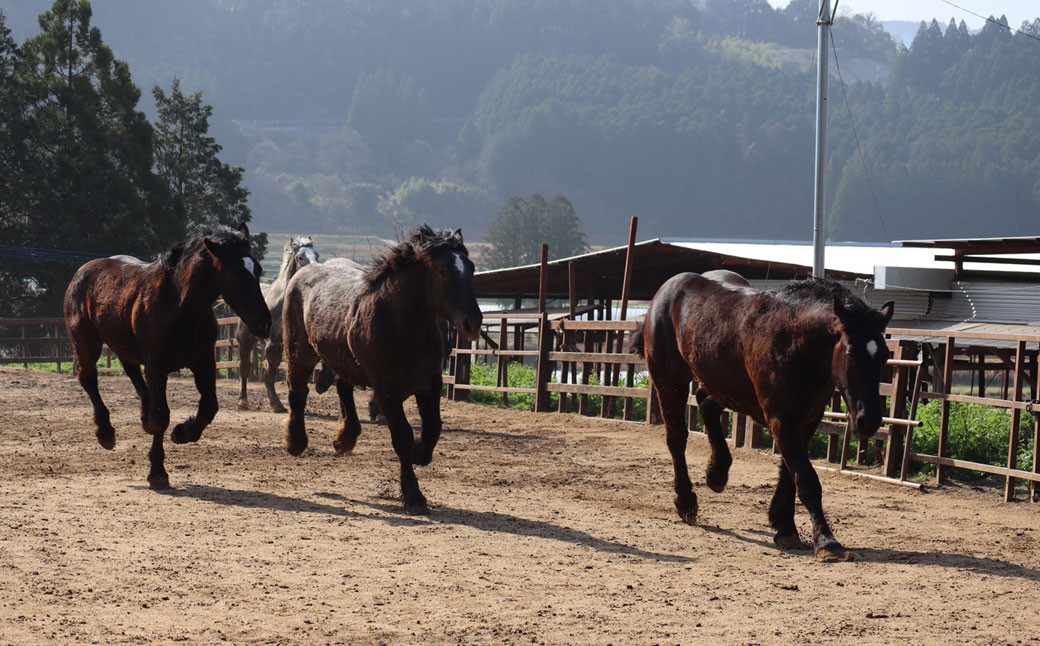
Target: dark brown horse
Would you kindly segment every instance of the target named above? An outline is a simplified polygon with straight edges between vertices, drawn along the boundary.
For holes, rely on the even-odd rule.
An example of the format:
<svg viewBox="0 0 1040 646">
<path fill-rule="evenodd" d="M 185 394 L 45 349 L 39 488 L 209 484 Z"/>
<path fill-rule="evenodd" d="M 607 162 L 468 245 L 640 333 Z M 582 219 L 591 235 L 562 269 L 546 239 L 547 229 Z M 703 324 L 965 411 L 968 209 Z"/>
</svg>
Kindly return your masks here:
<svg viewBox="0 0 1040 646">
<path fill-rule="evenodd" d="M 196 442 L 219 409 L 215 389 L 216 370 L 214 348 L 219 330 L 212 306 L 220 295 L 259 337 L 267 337 L 272 319 L 258 286 L 260 266 L 250 254 L 248 229 L 243 222 L 236 231 L 226 227 L 205 228 L 198 235 L 172 248 L 151 264 L 125 255 L 89 261 L 76 272 L 65 294 L 64 311 L 67 329 L 75 351 L 79 381 L 93 404 L 97 440 L 103 448 L 112 449 L 116 442 L 108 411 L 99 394 L 96 364 L 104 343 L 118 356 L 141 401 L 141 421 L 146 432 L 152 435 L 148 481 L 152 489 L 166 489 L 170 483 L 164 467 L 163 435 L 170 422 L 166 391 L 168 373 L 190 367 L 201 396 L 197 414 L 174 428 L 170 439 L 175 443 Z"/>
<path fill-rule="evenodd" d="M 352 451 L 361 430 L 353 399 L 354 385 L 369 386 L 389 425 L 392 443 L 400 461 L 402 493 L 406 510 L 426 512 L 427 502 L 420 489 L 412 466 L 429 464 L 442 428 L 440 413 L 442 346 L 438 317 L 446 319 L 467 339 L 477 339 L 482 319 L 472 288 L 473 267 L 460 231 L 434 230 L 424 225 L 365 270 L 311 265 L 300 270 L 287 287 L 283 312 L 283 327 L 290 405 L 285 446 L 291 455 L 300 455 L 309 443 L 303 421 L 309 378 L 319 360 L 333 372 L 341 405 L 337 436 L 333 443 L 338 454 Z M 422 422 L 421 439 L 416 443 L 401 404 L 414 394 Z"/>
<path fill-rule="evenodd" d="M 684 416 L 691 380 L 697 380 L 696 396 L 711 448 L 706 480 L 712 491 L 723 492 L 732 460 L 720 419 L 724 408 L 747 415 L 771 431 L 782 457 L 778 482 L 768 513 L 776 544 L 785 547 L 802 547 L 794 521 L 795 491 L 812 518 L 814 552 L 820 560 L 845 560 L 852 557 L 833 536 L 822 511 L 820 482 L 807 454 L 807 446 L 837 385 L 848 407 L 849 424 L 861 438 L 874 436 L 882 419 L 879 391 L 880 374 L 889 354 L 883 332 L 894 311 L 892 301 L 875 311 L 838 283 L 817 279 L 793 282 L 775 293 L 755 291 L 741 276 L 725 270 L 703 274 L 685 273 L 671 278 L 656 292 L 642 328 L 633 334 L 632 347 L 645 356 L 667 431 L 667 442 L 674 465 L 675 506 L 681 518 L 692 525 L 697 517 L 697 500 L 688 473 L 685 455 L 687 432 Z"/>
<path fill-rule="evenodd" d="M 270 285 L 261 288 L 272 318 L 272 324 L 269 336 L 263 346 L 264 361 L 262 367 L 263 379 L 271 408 L 275 413 L 284 413 L 285 409 L 275 391 L 274 384 L 282 357 L 281 313 L 284 294 L 287 283 L 300 268 L 318 261 L 319 255 L 313 248 L 313 240 L 309 237 L 290 237 L 283 249 L 283 256 L 278 275 Z M 253 352 L 258 339 L 250 331 L 245 322 L 240 322 L 237 327 L 235 336 L 239 351 L 240 394 L 237 406 L 240 410 L 248 409 L 247 384 Z"/>
</svg>

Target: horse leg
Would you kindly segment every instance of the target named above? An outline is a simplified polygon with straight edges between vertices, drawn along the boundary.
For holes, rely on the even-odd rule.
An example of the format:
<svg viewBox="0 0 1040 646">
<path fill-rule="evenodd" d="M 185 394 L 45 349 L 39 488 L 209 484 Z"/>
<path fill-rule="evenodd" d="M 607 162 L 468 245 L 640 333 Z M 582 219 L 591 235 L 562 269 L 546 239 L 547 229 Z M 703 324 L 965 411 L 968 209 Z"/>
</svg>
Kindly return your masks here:
<svg viewBox="0 0 1040 646">
<path fill-rule="evenodd" d="M 150 404 L 150 399 L 148 389 L 138 364 L 132 364 L 123 362 L 123 370 L 130 379 L 141 402 L 141 419 L 142 425 L 144 425 Z"/>
<path fill-rule="evenodd" d="M 375 422 L 379 421 L 380 417 L 382 416 L 382 412 L 379 407 L 374 398 L 370 398 L 368 405 L 369 418 L 371 422 Z"/>
<path fill-rule="evenodd" d="M 149 404 L 148 411 L 143 420 L 143 427 L 146 432 L 152 435 L 164 433 L 169 424 L 170 413 L 167 402 L 166 393 L 168 372 L 154 364 L 146 365 L 145 379 L 149 395 Z"/>
<path fill-rule="evenodd" d="M 707 466 L 706 481 L 709 488 L 716 493 L 723 493 L 728 481 L 728 473 L 732 463 L 732 456 L 721 423 L 723 408 L 702 389 L 698 388 L 695 394 L 698 404 L 699 411 L 705 427 L 711 450 L 711 455 Z"/>
<path fill-rule="evenodd" d="M 308 439 L 305 427 L 305 408 L 309 390 L 308 379 L 313 372 L 318 359 L 303 360 L 308 358 L 302 357 L 296 360 L 290 359 L 287 368 L 289 415 L 285 423 L 286 433 L 284 443 L 287 450 L 293 456 L 300 456 L 308 445 Z"/>
<path fill-rule="evenodd" d="M 163 490 L 169 488 L 169 478 L 164 466 L 164 459 L 163 436 L 169 423 L 169 410 L 166 397 L 167 372 L 153 364 L 146 366 L 146 381 L 150 399 L 148 411 L 143 424 L 145 431 L 152 435 L 152 444 L 149 452 L 150 470 L 147 478 L 150 488 L 154 490 Z"/>
<path fill-rule="evenodd" d="M 689 476 L 685 453 L 688 435 L 684 412 L 688 396 L 689 378 L 684 382 L 677 383 L 669 381 L 669 386 L 663 388 L 658 380 L 654 379 L 653 384 L 657 394 L 660 409 L 666 428 L 666 442 L 672 458 L 674 473 L 675 508 L 681 519 L 688 524 L 695 524 L 698 510 L 697 497 L 693 490 Z"/>
<path fill-rule="evenodd" d="M 337 430 L 337 435 L 333 443 L 334 448 L 337 454 L 346 454 L 352 451 L 362 430 L 355 406 L 353 391 L 353 385 L 338 377 L 335 382 L 340 404 L 339 424 Z"/>
<path fill-rule="evenodd" d="M 216 365 L 212 354 L 208 353 L 192 367 L 196 388 L 200 394 L 200 398 L 196 415 L 189 418 L 185 421 L 176 425 L 171 433 L 171 441 L 177 444 L 198 441 L 204 429 L 214 419 L 219 407 L 216 395 Z"/>
<path fill-rule="evenodd" d="M 393 447 L 399 459 L 401 486 L 405 509 L 412 513 L 428 513 L 428 507 L 426 499 L 420 490 L 412 464 L 414 445 L 413 431 L 406 417 L 400 400 L 383 396 L 377 389 L 374 394 L 378 400 L 379 405 L 387 419 L 390 430 Z"/>
<path fill-rule="evenodd" d="M 813 527 L 813 549 L 818 560 L 826 562 L 851 560 L 853 556 L 834 537 L 825 518 L 822 506 L 822 486 L 809 458 L 800 429 L 796 426 L 773 421 L 770 426 L 778 445 L 783 460 L 793 479 L 798 497 L 809 513 Z"/>
<path fill-rule="evenodd" d="M 101 340 L 94 334 L 74 334 L 73 338 L 77 364 L 77 377 L 81 386 L 87 394 L 92 405 L 96 439 L 101 446 L 109 451 L 115 447 L 115 432 L 110 422 L 110 414 L 100 395 L 98 387 L 98 373 L 96 363 L 101 353 Z"/>
<path fill-rule="evenodd" d="M 432 381 L 427 390 L 419 392 L 415 395 L 417 405 L 422 422 L 421 437 L 419 442 L 414 445 L 411 460 L 414 465 L 425 466 L 431 462 L 433 453 L 440 436 L 442 428 L 442 422 L 440 412 L 440 401 L 442 380 L 438 373 Z"/>
<path fill-rule="evenodd" d="M 282 357 L 283 350 L 282 345 L 268 341 L 264 347 L 264 356 L 265 360 L 264 365 L 263 378 L 272 411 L 276 413 L 285 413 L 286 409 L 279 399 L 275 391 L 274 383 L 277 376 Z"/>
<path fill-rule="evenodd" d="M 253 352 L 257 339 L 240 324 L 237 334 L 237 339 L 239 351 L 239 361 L 240 391 L 237 407 L 240 410 L 248 410 L 248 403 L 247 384 L 253 356 Z"/>
<path fill-rule="evenodd" d="M 794 522 L 796 489 L 794 481 L 786 463 L 782 461 L 779 470 L 779 478 L 771 502 L 769 510 L 769 518 L 770 524 L 776 531 L 774 538 L 774 543 L 782 548 L 791 549 L 802 549 L 808 547 L 799 536 Z"/>
</svg>

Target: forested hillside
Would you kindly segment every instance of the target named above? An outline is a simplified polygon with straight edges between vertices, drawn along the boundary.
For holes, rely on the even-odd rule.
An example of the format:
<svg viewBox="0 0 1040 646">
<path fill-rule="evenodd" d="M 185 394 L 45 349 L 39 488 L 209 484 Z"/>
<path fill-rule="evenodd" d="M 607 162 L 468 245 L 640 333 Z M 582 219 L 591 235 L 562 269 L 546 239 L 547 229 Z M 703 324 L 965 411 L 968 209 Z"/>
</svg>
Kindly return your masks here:
<svg viewBox="0 0 1040 646">
<path fill-rule="evenodd" d="M 815 0 L 796 0 L 780 11 L 763 0 L 356 0 L 196 0 L 186 3 L 97 0 L 93 19 L 118 57 L 128 62 L 139 88 L 170 87 L 174 77 L 215 107 L 212 128 L 228 162 L 243 165 L 256 227 L 273 231 L 390 233 L 396 227 L 420 220 L 466 228 L 470 238 L 483 236 L 493 215 L 510 196 L 563 194 L 572 202 L 592 243 L 617 242 L 631 215 L 641 216 L 641 235 L 704 236 L 804 239 L 809 237 L 812 197 Z M 1040 147 L 1038 142 L 1040 42 L 992 24 L 974 35 L 957 22 L 924 24 L 909 47 L 896 43 L 874 18 L 841 14 L 833 31 L 839 66 L 848 87 L 852 121 L 836 76 L 831 87 L 829 180 L 830 236 L 837 239 L 882 240 L 918 237 L 1035 234 L 1040 205 Z M 8 25 L 19 42 L 38 33 L 36 15 L 51 5 L 47 0 L 4 2 Z M 1040 37 L 1040 19 L 1021 30 Z"/>
</svg>

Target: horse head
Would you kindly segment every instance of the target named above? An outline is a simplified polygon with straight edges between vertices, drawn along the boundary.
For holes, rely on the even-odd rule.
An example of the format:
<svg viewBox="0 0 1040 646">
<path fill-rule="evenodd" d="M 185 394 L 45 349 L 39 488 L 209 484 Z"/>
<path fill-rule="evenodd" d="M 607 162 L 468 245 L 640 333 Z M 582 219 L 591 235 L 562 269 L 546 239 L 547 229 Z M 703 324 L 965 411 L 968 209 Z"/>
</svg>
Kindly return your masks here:
<svg viewBox="0 0 1040 646">
<path fill-rule="evenodd" d="M 434 310 L 442 317 L 451 322 L 460 335 L 470 341 L 479 339 L 482 320 L 482 314 L 477 303 L 472 284 L 474 265 L 470 259 L 462 237 L 461 230 L 433 230 L 427 225 L 423 225 L 413 232 L 411 241 L 418 254 L 424 258 L 429 269 L 427 273 L 427 292 Z"/>
<path fill-rule="evenodd" d="M 834 294 L 834 311 L 840 323 L 841 339 L 835 346 L 832 364 L 835 382 L 845 401 L 848 409 L 848 427 L 864 439 L 872 437 L 878 430 L 882 417 L 882 406 L 879 390 L 882 370 L 889 356 L 884 331 L 894 312 L 894 301 L 889 301 L 878 310 L 871 309 L 861 301 L 852 305 L 845 303 L 840 295 Z"/>
<path fill-rule="evenodd" d="M 312 237 L 307 236 L 291 237 L 285 248 L 286 261 L 288 259 L 288 278 L 301 268 L 309 264 L 315 264 L 319 262 L 319 253 L 314 249 Z"/>
<path fill-rule="evenodd" d="M 269 335 L 272 322 L 271 315 L 260 289 L 259 280 L 262 270 L 260 264 L 251 256 L 248 226 L 243 221 L 236 231 L 224 228 L 218 235 L 207 236 L 204 240 L 205 247 L 212 260 L 212 265 L 216 273 L 215 281 L 224 300 L 240 317 L 254 336 L 265 339 Z"/>
</svg>

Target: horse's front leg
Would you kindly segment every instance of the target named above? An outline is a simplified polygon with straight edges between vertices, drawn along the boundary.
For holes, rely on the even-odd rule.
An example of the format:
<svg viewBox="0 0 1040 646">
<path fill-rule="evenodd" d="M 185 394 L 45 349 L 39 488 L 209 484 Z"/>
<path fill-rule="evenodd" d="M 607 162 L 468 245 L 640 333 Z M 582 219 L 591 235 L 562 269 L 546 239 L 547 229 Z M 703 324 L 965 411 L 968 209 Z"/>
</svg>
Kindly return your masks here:
<svg viewBox="0 0 1040 646">
<path fill-rule="evenodd" d="M 440 411 L 440 404 L 442 381 L 440 374 L 436 374 L 430 383 L 426 390 L 417 393 L 415 397 L 422 424 L 420 441 L 413 446 L 411 461 L 414 465 L 425 466 L 431 462 L 434 450 L 441 434 L 442 426 Z"/>
<path fill-rule="evenodd" d="M 853 556 L 834 537 L 825 517 L 822 507 L 822 488 L 818 477 L 809 458 L 799 426 L 771 420 L 770 429 L 776 439 L 783 460 L 792 478 L 798 497 L 810 515 L 813 528 L 813 550 L 818 560 L 826 562 L 851 560 Z M 793 505 L 791 527 L 793 528 Z M 784 483 L 778 484 L 778 491 Z M 778 528 L 778 539 L 781 530 Z"/>
<path fill-rule="evenodd" d="M 166 393 L 168 373 L 159 363 L 149 363 L 146 367 L 146 381 L 149 398 L 149 407 L 143 423 L 145 431 L 152 435 L 152 443 L 149 453 L 150 469 L 147 479 L 152 490 L 163 490 L 169 488 L 169 478 L 164 466 L 165 455 L 163 445 L 163 436 L 168 425 L 170 412 L 168 407 Z"/>
<path fill-rule="evenodd" d="M 282 344 L 271 339 L 266 342 L 264 346 L 264 362 L 263 379 L 272 411 L 276 413 L 285 413 L 286 409 L 278 397 L 275 390 L 275 381 L 277 377 L 282 357 L 283 349 Z"/>
<path fill-rule="evenodd" d="M 414 448 L 413 430 L 408 421 L 403 410 L 402 401 L 397 397 L 389 396 L 377 389 L 374 394 L 381 409 L 386 417 L 391 434 L 392 444 L 400 463 L 401 487 L 405 509 L 412 513 L 428 513 L 427 500 L 421 492 L 412 465 L 412 459 Z"/>
<path fill-rule="evenodd" d="M 216 367 L 214 358 L 212 353 L 207 353 L 191 367 L 196 387 L 200 394 L 200 398 L 196 415 L 175 426 L 171 434 L 171 440 L 178 445 L 188 442 L 197 442 L 200 438 L 203 430 L 214 418 L 218 410 L 218 403 L 215 386 L 216 380 Z"/>
</svg>

